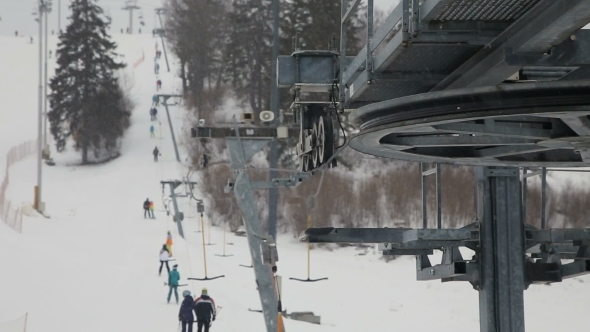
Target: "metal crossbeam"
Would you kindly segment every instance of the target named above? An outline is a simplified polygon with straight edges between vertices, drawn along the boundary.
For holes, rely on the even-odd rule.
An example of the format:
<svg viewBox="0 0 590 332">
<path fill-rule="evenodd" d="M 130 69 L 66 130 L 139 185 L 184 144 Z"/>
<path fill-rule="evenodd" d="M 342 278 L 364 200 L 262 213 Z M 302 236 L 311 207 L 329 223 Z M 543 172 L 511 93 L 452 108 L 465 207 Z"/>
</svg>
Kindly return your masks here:
<svg viewBox="0 0 590 332">
<path fill-rule="evenodd" d="M 277 128 L 251 127 L 238 127 L 239 136 L 250 139 L 253 138 L 279 138 L 298 137 L 299 132 L 299 128 L 293 128 L 281 127 Z M 220 127 L 197 127 L 191 129 L 191 138 L 219 138 L 236 137 L 236 131 L 234 128 Z M 284 137 L 285 133 L 289 137 Z"/>
<path fill-rule="evenodd" d="M 324 228 L 311 228 L 306 230 L 300 237 L 300 241 L 314 243 L 386 243 L 390 244 L 394 247 L 407 245 L 414 248 L 419 247 L 424 249 L 429 248 L 439 248 L 446 245 L 456 245 L 459 243 L 478 241 L 478 231 L 474 229 L 422 229 L 400 228 L 341 228 L 328 227 Z"/>
<path fill-rule="evenodd" d="M 527 230 L 525 232 L 525 237 L 528 243 L 542 244 L 559 243 L 565 243 L 577 241 L 590 241 L 590 227 L 585 229 L 549 229 Z"/>
</svg>

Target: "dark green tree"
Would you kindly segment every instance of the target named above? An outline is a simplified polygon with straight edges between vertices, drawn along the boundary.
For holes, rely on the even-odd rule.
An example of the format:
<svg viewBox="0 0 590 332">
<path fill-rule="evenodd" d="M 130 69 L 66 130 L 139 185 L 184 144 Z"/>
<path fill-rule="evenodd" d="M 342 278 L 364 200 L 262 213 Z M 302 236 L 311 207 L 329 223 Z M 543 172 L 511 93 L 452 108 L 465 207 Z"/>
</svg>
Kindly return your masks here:
<svg viewBox="0 0 590 332">
<path fill-rule="evenodd" d="M 272 0 L 235 0 L 229 18 L 230 27 L 228 41 L 225 51 L 226 72 L 229 78 L 237 98 L 247 102 L 253 112 L 257 115 L 264 110 L 268 110 L 270 99 L 270 86 L 273 62 L 272 55 L 273 22 L 272 9 Z"/>
<path fill-rule="evenodd" d="M 126 65 L 116 61 L 116 45 L 111 39 L 107 32 L 108 25 L 101 7 L 96 4 L 97 0 L 72 0 L 70 7 L 71 13 L 69 24 L 60 36 L 56 54 L 58 67 L 50 81 L 51 94 L 50 99 L 51 110 L 48 115 L 51 126 L 51 132 L 56 142 L 58 151 L 65 150 L 68 137 L 72 137 L 75 143 L 74 148 L 82 153 L 82 164 L 87 164 L 89 160 L 88 152 L 93 150 L 95 157 L 99 157 L 103 151 L 111 151 L 117 147 L 117 142 L 129 125 L 129 118 L 131 114 L 131 105 L 118 81 L 117 72 Z"/>
<path fill-rule="evenodd" d="M 293 0 L 284 3 L 282 26 L 281 24 L 282 35 L 284 39 L 283 46 L 291 45 L 291 41 L 298 31 L 300 37 L 299 42 L 303 50 L 327 50 L 333 34 L 336 36 L 336 49 L 339 50 L 341 23 L 341 0 Z M 366 33 L 366 21 L 361 17 L 362 13 L 366 13 L 366 6 L 360 5 L 356 10 L 352 17 L 348 22 L 347 28 L 346 49 L 347 55 L 356 55 L 362 47 L 359 37 L 361 33 Z"/>
<path fill-rule="evenodd" d="M 190 97 L 191 104 L 199 111 L 206 109 L 218 102 L 211 92 L 222 85 L 222 51 L 226 33 L 226 13 L 225 0 L 168 0 L 166 6 L 167 21 L 166 26 L 167 37 L 171 44 L 171 49 L 179 59 L 181 64 L 181 70 L 180 75 L 183 80 L 183 85 L 185 96 Z"/>
</svg>

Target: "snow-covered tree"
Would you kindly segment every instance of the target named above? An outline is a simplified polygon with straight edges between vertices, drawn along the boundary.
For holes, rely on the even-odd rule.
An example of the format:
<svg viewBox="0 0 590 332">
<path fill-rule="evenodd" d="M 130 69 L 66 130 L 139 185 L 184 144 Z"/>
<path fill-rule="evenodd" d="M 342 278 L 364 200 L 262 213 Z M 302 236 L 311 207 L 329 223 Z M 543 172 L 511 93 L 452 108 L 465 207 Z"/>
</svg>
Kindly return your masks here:
<svg viewBox="0 0 590 332">
<path fill-rule="evenodd" d="M 121 137 L 128 126 L 131 112 L 131 106 L 118 82 L 117 71 L 124 68 L 125 64 L 116 61 L 116 45 L 111 39 L 107 32 L 108 25 L 101 7 L 96 4 L 97 0 L 72 0 L 70 7 L 71 13 L 69 24 L 61 35 L 56 54 L 58 67 L 50 82 L 51 93 L 50 98 L 51 110 L 48 115 L 51 126 L 51 132 L 56 142 L 58 151 L 62 151 L 66 148 L 67 138 L 72 137 L 75 143 L 75 149 L 82 152 L 82 164 L 88 163 L 88 153 L 91 149 L 98 158 L 103 151 L 110 151 L 116 148 L 117 139 Z"/>
</svg>

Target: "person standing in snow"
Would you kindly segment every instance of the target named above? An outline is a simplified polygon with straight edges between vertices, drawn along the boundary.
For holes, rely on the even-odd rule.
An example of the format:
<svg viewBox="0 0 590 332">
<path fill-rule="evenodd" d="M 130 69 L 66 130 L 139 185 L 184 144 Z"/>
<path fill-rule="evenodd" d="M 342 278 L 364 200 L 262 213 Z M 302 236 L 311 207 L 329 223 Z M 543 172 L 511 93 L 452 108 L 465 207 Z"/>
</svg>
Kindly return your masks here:
<svg viewBox="0 0 590 332">
<path fill-rule="evenodd" d="M 155 219 L 154 212 L 154 202 L 152 201 L 150 201 L 149 208 L 149 213 L 150 211 L 151 218 Z"/>
<path fill-rule="evenodd" d="M 153 106 L 159 106 L 159 98 L 157 94 L 154 94 L 152 98 Z"/>
<path fill-rule="evenodd" d="M 158 121 L 157 120 L 157 112 L 158 114 L 157 108 L 154 107 L 153 110 L 154 120 Z"/>
<path fill-rule="evenodd" d="M 156 83 L 157 91 L 158 91 L 160 90 L 162 85 L 162 82 L 159 78 Z"/>
<path fill-rule="evenodd" d="M 176 299 L 176 303 L 178 304 L 179 300 L 178 292 L 178 288 L 180 277 L 180 275 L 177 269 L 178 265 L 176 264 L 173 266 L 173 270 L 169 272 L 168 282 L 169 290 L 167 298 L 167 303 L 170 303 L 170 301 L 173 291 L 175 296 Z"/>
<path fill-rule="evenodd" d="M 159 64 L 157 63 L 155 63 L 154 70 L 155 74 L 159 74 Z"/>
<path fill-rule="evenodd" d="M 154 108 L 152 108 L 154 107 L 150 108 L 149 112 L 150 116 L 150 121 L 153 121 L 154 119 Z"/>
<path fill-rule="evenodd" d="M 154 159 L 155 163 L 156 162 L 158 161 L 158 157 L 160 154 L 158 149 L 157 146 L 156 146 L 153 151 Z"/>
<path fill-rule="evenodd" d="M 179 311 L 179 320 L 182 324 L 182 332 L 192 332 L 193 323 L 194 321 L 194 317 L 193 312 L 197 313 L 194 301 L 189 290 L 185 290 L 182 294 L 184 298 Z"/>
<path fill-rule="evenodd" d="M 146 218 L 146 214 L 149 218 L 150 214 L 149 209 L 150 202 L 148 197 L 145 202 L 144 200 L 143 206 L 144 210 L 144 219 Z"/>
<path fill-rule="evenodd" d="M 209 332 L 210 323 L 216 319 L 216 306 L 214 300 L 208 296 L 208 292 L 206 288 L 203 288 L 200 297 L 195 300 L 195 311 L 197 316 L 198 332 L 203 332 L 203 326 L 204 328 L 204 332 Z"/>
<path fill-rule="evenodd" d="M 160 251 L 159 257 L 160 263 L 159 272 L 159 276 L 161 275 L 162 269 L 165 264 L 168 274 L 170 273 L 170 269 L 168 264 L 169 258 L 170 260 L 170 255 L 166 245 L 165 243 Z"/>
<path fill-rule="evenodd" d="M 154 138 L 155 136 L 155 129 L 154 125 L 151 125 L 150 128 L 150 138 Z"/>
</svg>

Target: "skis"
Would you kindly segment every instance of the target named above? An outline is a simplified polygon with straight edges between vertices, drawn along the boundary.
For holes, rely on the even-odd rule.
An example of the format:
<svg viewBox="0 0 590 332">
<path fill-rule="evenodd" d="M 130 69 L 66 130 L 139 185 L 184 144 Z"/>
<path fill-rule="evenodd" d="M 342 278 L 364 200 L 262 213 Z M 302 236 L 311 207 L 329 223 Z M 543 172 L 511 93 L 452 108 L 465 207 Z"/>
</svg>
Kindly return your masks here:
<svg viewBox="0 0 590 332">
<path fill-rule="evenodd" d="M 188 286 L 188 284 L 180 284 L 176 287 L 181 287 Z M 164 285 L 167 286 L 168 286 L 168 283 L 164 282 Z"/>
</svg>

